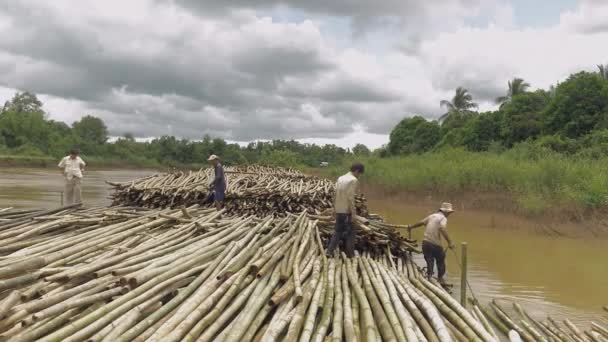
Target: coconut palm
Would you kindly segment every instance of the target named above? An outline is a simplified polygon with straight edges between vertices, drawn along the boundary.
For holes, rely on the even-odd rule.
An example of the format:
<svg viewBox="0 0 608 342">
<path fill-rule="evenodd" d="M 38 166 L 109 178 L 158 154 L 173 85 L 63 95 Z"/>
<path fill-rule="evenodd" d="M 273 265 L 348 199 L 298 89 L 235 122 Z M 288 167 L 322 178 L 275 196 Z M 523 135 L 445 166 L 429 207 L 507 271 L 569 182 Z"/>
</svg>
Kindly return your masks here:
<svg viewBox="0 0 608 342">
<path fill-rule="evenodd" d="M 598 71 L 601 77 L 608 80 L 608 64 L 604 65 L 600 65 L 602 64 L 598 65 L 597 66 L 599 70 Z"/>
<path fill-rule="evenodd" d="M 525 93 L 530 86 L 531 85 L 520 78 L 514 78 L 513 80 L 508 82 L 508 91 L 506 96 L 501 96 L 496 99 L 496 103 L 501 105 L 501 108 L 505 104 L 511 101 L 513 97 L 520 94 Z"/>
<path fill-rule="evenodd" d="M 478 105 L 472 101 L 472 97 L 468 90 L 462 87 L 457 87 L 455 94 L 451 101 L 447 100 L 442 100 L 440 103 L 441 108 L 445 107 L 448 111 L 439 118 L 440 122 L 444 121 L 451 115 L 455 113 L 464 113 L 469 112 L 473 109 L 478 107 Z"/>
</svg>

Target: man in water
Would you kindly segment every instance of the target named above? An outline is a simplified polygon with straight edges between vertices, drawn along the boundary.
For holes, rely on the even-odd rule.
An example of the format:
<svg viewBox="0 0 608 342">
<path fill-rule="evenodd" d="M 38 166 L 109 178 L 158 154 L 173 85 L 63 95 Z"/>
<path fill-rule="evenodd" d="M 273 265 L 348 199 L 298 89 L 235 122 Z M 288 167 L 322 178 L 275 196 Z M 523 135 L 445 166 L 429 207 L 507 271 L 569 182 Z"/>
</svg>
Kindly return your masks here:
<svg viewBox="0 0 608 342">
<path fill-rule="evenodd" d="M 65 178 L 65 187 L 64 191 L 65 197 L 65 204 L 70 205 L 80 203 L 82 202 L 81 195 L 81 180 L 82 182 L 84 168 L 86 164 L 79 156 L 79 151 L 76 149 L 72 149 L 69 154 L 69 155 L 63 158 L 58 165 L 61 170 L 62 174 Z"/>
<path fill-rule="evenodd" d="M 447 231 L 447 219 L 454 211 L 451 203 L 443 203 L 437 212 L 430 215 L 421 221 L 413 225 L 406 226 L 410 231 L 415 228 L 425 226 L 424 238 L 422 244 L 422 249 L 427 266 L 427 278 L 430 280 L 434 272 L 434 264 L 437 263 L 438 273 L 438 279 L 441 284 L 446 284 L 443 277 L 446 271 L 445 256 L 445 252 L 442 246 L 441 236 L 446 240 L 450 249 L 454 249 L 454 245 Z"/>
<path fill-rule="evenodd" d="M 343 240 L 345 252 L 349 258 L 354 257 L 354 233 L 352 225 L 352 220 L 356 213 L 355 200 L 358 184 L 358 179 L 364 172 L 364 165 L 360 163 L 354 163 L 351 167 L 350 172 L 338 178 L 336 185 L 336 192 L 334 202 L 334 207 L 336 216 L 335 231 L 330 241 L 327 251 L 327 256 L 332 257 L 335 249 L 340 242 Z"/>
<path fill-rule="evenodd" d="M 213 192 L 213 196 L 216 208 L 219 212 L 223 207 L 223 203 L 225 198 L 226 185 L 226 181 L 223 167 L 218 156 L 213 153 L 208 159 L 214 168 L 214 179 L 209 186 Z"/>
</svg>

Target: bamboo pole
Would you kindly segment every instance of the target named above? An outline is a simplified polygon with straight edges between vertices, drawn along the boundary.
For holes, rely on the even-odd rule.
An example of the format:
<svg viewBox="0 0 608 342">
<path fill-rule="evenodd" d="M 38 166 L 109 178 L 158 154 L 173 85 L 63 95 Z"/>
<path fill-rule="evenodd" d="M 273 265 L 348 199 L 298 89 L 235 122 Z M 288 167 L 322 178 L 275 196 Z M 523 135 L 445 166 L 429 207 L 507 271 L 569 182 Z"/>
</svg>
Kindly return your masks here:
<svg viewBox="0 0 608 342">
<path fill-rule="evenodd" d="M 361 324 L 361 338 L 363 338 L 367 341 L 376 341 L 378 334 L 371 308 L 365 293 L 358 283 L 350 261 L 344 254 L 342 259 L 346 259 L 347 267 L 347 275 L 351 288 L 355 295 L 359 304 L 359 309 L 362 315 Z M 351 270 L 348 270 L 349 266 Z"/>
<path fill-rule="evenodd" d="M 340 291 L 342 288 L 342 282 L 338 276 L 341 271 L 341 265 L 336 267 L 335 259 L 330 259 L 328 263 L 328 268 L 326 268 L 326 276 L 323 278 L 326 282 L 326 290 L 322 314 L 318 325 L 314 333 L 313 341 L 318 342 L 322 342 L 326 335 L 330 323 L 332 319 L 331 315 L 334 310 L 334 288 L 337 293 L 339 281 Z M 341 305 L 340 300 L 336 297 L 335 301 L 337 306 Z"/>
<path fill-rule="evenodd" d="M 6 297 L 0 304 L 0 319 L 4 318 L 7 313 L 13 306 L 19 302 L 21 298 L 21 294 L 17 291 L 12 291 L 9 296 Z"/>
<path fill-rule="evenodd" d="M 314 292 L 319 281 L 321 264 L 319 260 L 316 260 L 313 267 L 312 277 L 308 284 L 305 292 L 303 292 L 301 300 L 297 300 L 298 296 L 296 293 L 296 302 L 299 302 L 296 312 L 289 326 L 288 332 L 286 338 L 286 340 L 292 341 L 297 340 L 301 332 L 302 326 L 304 322 L 304 315 L 309 305 L 312 298 Z"/>
</svg>

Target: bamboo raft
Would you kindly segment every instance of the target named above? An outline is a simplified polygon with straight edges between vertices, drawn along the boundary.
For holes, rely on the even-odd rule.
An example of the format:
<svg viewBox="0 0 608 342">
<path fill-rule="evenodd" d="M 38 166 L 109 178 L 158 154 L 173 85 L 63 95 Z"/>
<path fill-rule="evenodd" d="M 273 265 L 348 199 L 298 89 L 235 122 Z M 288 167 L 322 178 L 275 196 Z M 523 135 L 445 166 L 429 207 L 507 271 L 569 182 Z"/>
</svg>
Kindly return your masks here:
<svg viewBox="0 0 608 342">
<path fill-rule="evenodd" d="M 532 317 L 516 302 L 509 311 L 504 302 L 493 301 L 484 306 L 474 302 L 466 309 L 434 281 L 425 279 L 410 255 L 420 251 L 416 241 L 406 239 L 397 232 L 402 226 L 387 224 L 378 215 L 368 214 L 363 196 L 357 200 L 358 216 L 354 217 L 356 258 L 350 259 L 338 254 L 328 259 L 324 251 L 333 232 L 334 220 L 331 206 L 333 183 L 292 170 L 253 166 L 227 169 L 228 185 L 226 208 L 219 213 L 205 205 L 213 170 L 161 174 L 125 183 L 112 183 L 116 191 L 113 207 L 84 209 L 76 206 L 48 210 L 0 208 L 0 341 L 412 341 L 498 341 L 515 334 L 523 341 L 608 341 L 608 329 L 603 321 L 591 322 L 582 329 L 567 319 L 560 323 L 548 316 L 543 322 Z"/>
<path fill-rule="evenodd" d="M 327 258 L 323 252 L 328 239 L 321 219 L 305 213 L 283 217 L 227 216 L 223 213 L 195 205 L 180 209 L 153 209 L 126 207 L 80 209 L 76 207 L 31 213 L 25 222 L 22 217 L 0 223 L 0 337 L 8 341 L 341 341 L 497 341 L 513 329 L 525 341 L 607 341 L 608 329 L 601 323 L 593 322 L 589 330 L 583 331 L 567 320 L 561 325 L 550 317 L 541 323 L 516 305 L 519 318 L 510 315 L 499 302 L 483 307 L 473 303 L 468 310 L 435 283 L 426 280 L 404 250 L 389 244 L 382 248 L 370 248 L 374 243 L 358 245 L 358 256 L 348 260 L 344 255 Z"/>
<path fill-rule="evenodd" d="M 321 178 L 306 175 L 290 169 L 249 166 L 251 167 L 225 168 L 227 183 L 225 206 L 228 214 L 266 216 L 284 216 L 288 213 L 298 213 L 306 210 L 310 213 L 319 215 L 333 207 L 334 182 Z M 212 192 L 209 186 L 214 176 L 212 169 L 204 169 L 194 172 L 177 172 L 158 174 L 128 182 L 118 183 L 108 183 L 114 187 L 113 205 L 141 206 L 151 208 L 175 207 L 209 203 Z M 362 195 L 358 195 L 356 199 L 357 214 L 364 217 L 368 215 L 366 201 Z"/>
</svg>

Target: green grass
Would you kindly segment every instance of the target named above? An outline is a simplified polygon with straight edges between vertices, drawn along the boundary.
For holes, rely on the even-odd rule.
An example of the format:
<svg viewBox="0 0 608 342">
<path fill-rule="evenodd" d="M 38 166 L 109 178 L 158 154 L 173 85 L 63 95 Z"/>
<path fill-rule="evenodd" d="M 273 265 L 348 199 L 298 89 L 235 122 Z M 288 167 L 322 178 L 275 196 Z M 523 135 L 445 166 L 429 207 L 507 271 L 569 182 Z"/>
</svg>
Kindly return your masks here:
<svg viewBox="0 0 608 342">
<path fill-rule="evenodd" d="M 87 164 L 87 168 L 98 169 L 117 168 L 115 169 L 143 168 L 164 170 L 171 169 L 199 169 L 204 167 L 208 167 L 208 164 L 186 164 L 173 162 L 163 163 L 154 160 L 143 158 L 130 159 L 128 160 L 117 158 L 94 157 L 82 156 Z M 55 168 L 59 162 L 59 159 L 45 156 L 2 155 L 0 155 L 0 167 L 30 167 Z"/>
<path fill-rule="evenodd" d="M 597 159 L 580 159 L 546 151 L 532 153 L 517 148 L 501 154 L 468 152 L 460 149 L 451 149 L 419 155 L 387 158 L 362 158 L 366 168 L 364 179 L 376 185 L 399 191 L 429 191 L 442 194 L 475 193 L 491 193 L 505 194 L 524 212 L 533 214 L 542 213 L 556 208 L 573 210 L 602 208 L 608 206 L 608 157 Z M 351 161 L 345 161 L 344 165 L 335 165 L 326 171 L 333 176 L 343 173 Z"/>
<path fill-rule="evenodd" d="M 56 166 L 58 162 L 54 159 L 49 157 L 31 156 L 11 155 L 0 155 L 0 166 L 15 167 L 45 167 Z"/>
</svg>

